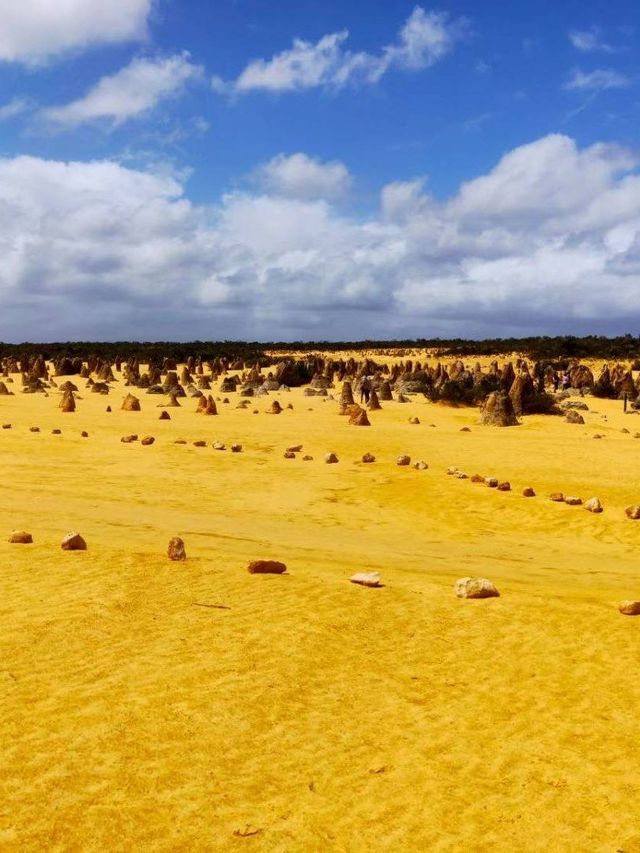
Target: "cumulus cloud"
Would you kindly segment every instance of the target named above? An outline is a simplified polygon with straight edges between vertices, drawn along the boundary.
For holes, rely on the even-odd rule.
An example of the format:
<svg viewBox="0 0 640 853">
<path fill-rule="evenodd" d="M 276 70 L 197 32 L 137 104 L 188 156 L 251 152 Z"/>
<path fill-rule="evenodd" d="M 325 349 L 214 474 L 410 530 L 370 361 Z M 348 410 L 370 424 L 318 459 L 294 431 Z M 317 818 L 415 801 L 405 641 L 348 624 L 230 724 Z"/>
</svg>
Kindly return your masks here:
<svg viewBox="0 0 640 853">
<path fill-rule="evenodd" d="M 240 94 L 252 91 L 288 92 L 320 87 L 338 89 L 349 84 L 374 84 L 393 67 L 414 72 L 429 67 L 447 55 L 464 32 L 465 23 L 462 19 L 452 20 L 444 13 L 425 10 L 417 5 L 400 30 L 395 42 L 385 47 L 377 54 L 351 51 L 344 46 L 350 34 L 346 30 L 325 35 L 315 43 L 295 38 L 292 47 L 275 55 L 270 59 L 257 59 L 250 62 L 234 82 L 226 82 L 217 76 L 212 79 L 214 91 Z"/>
<path fill-rule="evenodd" d="M 39 64 L 68 51 L 84 49 L 91 45 L 137 40 L 145 37 L 148 17 L 154 0 L 65 0 L 59 3 L 48 0 L 0 0 L 0 61 L 17 62 L 28 64 Z"/>
<path fill-rule="evenodd" d="M 612 69 L 599 69 L 589 72 L 584 72 L 577 68 L 563 87 L 569 91 L 592 92 L 600 92 L 612 89 L 616 89 L 628 87 L 631 83 L 628 77 L 621 73 Z"/>
<path fill-rule="evenodd" d="M 506 153 L 491 171 L 462 185 L 454 196 L 441 202 L 426 193 L 424 180 L 394 182 L 382 188 L 379 209 L 364 219 L 349 215 L 328 198 L 291 197 L 273 189 L 231 192 L 209 206 L 191 204 L 178 177 L 126 168 L 111 162 L 63 163 L 28 157 L 0 160 L 0 309 L 14 339 L 125 338 L 159 339 L 228 338 L 270 339 L 498 335 L 563 332 L 626 332 L 638 326 L 637 280 L 640 273 L 640 177 L 635 154 L 617 145 L 601 144 L 580 148 L 567 136 L 551 135 Z"/>
<path fill-rule="evenodd" d="M 151 110 L 161 101 L 180 94 L 188 82 L 201 75 L 202 71 L 199 67 L 191 63 L 187 52 L 165 58 L 135 58 L 131 63 L 114 74 L 102 78 L 81 98 L 62 106 L 45 109 L 40 112 L 40 117 L 50 124 L 62 127 L 73 127 L 83 123 L 104 120 L 115 126 Z"/>
<path fill-rule="evenodd" d="M 335 199 L 345 196 L 351 187 L 351 177 L 345 165 L 339 161 L 323 162 L 300 152 L 290 155 L 280 154 L 256 170 L 254 177 L 267 192 L 294 198 L 309 199 L 318 198 Z"/>
</svg>

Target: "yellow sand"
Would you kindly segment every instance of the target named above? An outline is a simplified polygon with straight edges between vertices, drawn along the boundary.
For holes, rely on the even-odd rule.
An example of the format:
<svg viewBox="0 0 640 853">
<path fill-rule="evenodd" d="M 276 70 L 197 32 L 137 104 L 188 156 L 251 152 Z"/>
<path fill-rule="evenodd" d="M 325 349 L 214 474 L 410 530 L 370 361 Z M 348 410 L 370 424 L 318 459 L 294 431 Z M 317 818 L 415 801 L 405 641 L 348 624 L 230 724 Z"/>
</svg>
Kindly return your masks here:
<svg viewBox="0 0 640 853">
<path fill-rule="evenodd" d="M 622 414 L 622 403 L 590 399 L 584 427 L 534 416 L 509 429 L 479 427 L 476 410 L 435 407 L 420 397 L 370 414 L 371 428 L 350 427 L 333 402 L 303 397 L 301 389 L 252 400 L 245 411 L 219 402 L 219 417 L 196 416 L 193 398 L 159 422 L 161 398 L 140 392 L 142 413 L 119 411 L 125 390 L 120 382 L 108 398 L 81 389 L 76 413 L 60 414 L 57 395 L 23 395 L 16 376 L 13 397 L 0 397 L 0 420 L 13 426 L 0 432 L 1 633 L 0 650 L 0 851 L 565 851 L 591 853 L 640 850 L 639 710 L 640 620 L 618 615 L 618 600 L 640 597 L 639 524 L 624 517 L 624 506 L 640 501 L 640 416 Z M 485 601 L 456 600 L 452 584 L 466 574 L 485 576 L 496 582 L 502 597 Z M 449 465 L 510 481 L 514 491 L 506 494 L 445 475 Z M 606 511 L 600 516 L 547 500 L 551 491 L 601 499 Z M 249 576 L 247 561 L 261 557 L 285 561 L 287 576 Z M 366 590 L 347 581 L 358 570 L 380 570 L 385 588 Z M 60 550 L 62 535 L 76 528 L 89 542 L 86 554 Z M 168 562 L 166 544 L 176 534 L 186 540 L 187 563 Z M 427 472 L 394 465 L 400 452 L 430 463 Z M 10 545 L 6 539 L 16 527 L 33 533 L 34 545 Z M 285 446 L 300 442 L 313 461 L 283 459 Z M 155 435 L 155 445 L 121 444 L 122 434 Z M 243 443 L 241 455 L 211 449 L 214 440 Z M 274 398 L 295 407 L 277 416 L 264 414 Z M 372 466 L 358 461 L 366 450 L 378 457 Z M 323 464 L 327 451 L 338 453 L 339 465 Z M 520 496 L 530 484 L 538 497 Z"/>
</svg>

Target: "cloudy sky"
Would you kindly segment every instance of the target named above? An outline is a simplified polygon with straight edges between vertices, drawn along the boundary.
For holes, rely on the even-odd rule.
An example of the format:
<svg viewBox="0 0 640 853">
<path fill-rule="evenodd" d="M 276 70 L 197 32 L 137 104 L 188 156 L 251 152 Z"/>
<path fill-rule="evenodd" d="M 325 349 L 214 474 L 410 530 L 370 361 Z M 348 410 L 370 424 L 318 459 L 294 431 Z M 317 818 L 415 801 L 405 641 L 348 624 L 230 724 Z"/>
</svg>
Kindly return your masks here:
<svg viewBox="0 0 640 853">
<path fill-rule="evenodd" d="M 449 0 L 433 6 L 395 0 L 96 0 L 0 0 L 0 340 L 137 339 L 334 339 L 640 332 L 640 7 L 636 0 Z"/>
</svg>

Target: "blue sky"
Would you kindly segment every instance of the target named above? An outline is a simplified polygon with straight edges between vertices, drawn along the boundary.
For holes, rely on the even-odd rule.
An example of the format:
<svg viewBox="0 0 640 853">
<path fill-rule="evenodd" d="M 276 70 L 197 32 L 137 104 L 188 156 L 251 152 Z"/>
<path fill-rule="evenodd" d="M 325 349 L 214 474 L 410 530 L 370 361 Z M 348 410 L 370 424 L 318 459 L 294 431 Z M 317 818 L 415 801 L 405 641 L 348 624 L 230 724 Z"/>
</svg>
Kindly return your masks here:
<svg viewBox="0 0 640 853">
<path fill-rule="evenodd" d="M 640 99 L 640 11 L 636 3 L 526 0 L 430 4 L 254 0 L 68 0 L 63 11 L 54 2 L 0 0 L 0 301 L 5 319 L 0 339 L 330 338 L 640 332 L 640 178 L 638 174 Z"/>
</svg>

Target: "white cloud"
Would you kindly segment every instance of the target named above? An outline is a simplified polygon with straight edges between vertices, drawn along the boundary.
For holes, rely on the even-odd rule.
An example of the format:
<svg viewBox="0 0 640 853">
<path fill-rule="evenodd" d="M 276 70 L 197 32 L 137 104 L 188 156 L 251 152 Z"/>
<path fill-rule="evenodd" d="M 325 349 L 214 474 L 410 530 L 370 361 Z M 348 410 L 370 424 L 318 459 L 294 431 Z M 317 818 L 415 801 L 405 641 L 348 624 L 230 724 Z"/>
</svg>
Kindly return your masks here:
<svg viewBox="0 0 640 853">
<path fill-rule="evenodd" d="M 490 172 L 464 184 L 450 200 L 438 201 L 425 193 L 423 181 L 394 182 L 382 188 L 380 211 L 365 218 L 348 216 L 327 199 L 292 197 L 275 190 L 232 192 L 208 208 L 188 202 L 179 177 L 125 168 L 112 162 L 63 163 L 27 157 L 0 160 L 0 309 L 14 339 L 131 338 L 145 339 L 242 338 L 254 339 L 477 335 L 634 331 L 640 321 L 636 287 L 640 270 L 640 176 L 635 155 L 618 145 L 600 144 L 580 149 L 569 137 L 553 135 L 508 152 Z"/>
<path fill-rule="evenodd" d="M 426 11 L 417 5 L 402 27 L 395 42 L 385 47 L 377 54 L 350 51 L 344 46 L 350 34 L 346 30 L 325 35 L 315 43 L 295 38 L 292 47 L 275 55 L 269 60 L 257 59 L 250 62 L 235 81 L 227 83 L 217 76 L 212 79 L 212 87 L 219 93 L 244 93 L 258 90 L 276 92 L 300 91 L 317 87 L 340 88 L 348 84 L 373 84 L 392 68 L 415 71 L 430 67 L 450 52 L 465 30 L 465 20 L 452 20 L 444 13 Z"/>
<path fill-rule="evenodd" d="M 67 0 L 0 0 L 0 60 L 30 64 L 38 64 L 71 50 L 79 50 L 95 44 L 113 43 L 143 39 L 146 35 L 146 25 L 154 0 Z"/>
<path fill-rule="evenodd" d="M 349 191 L 351 184 L 351 177 L 345 165 L 339 161 L 322 162 L 303 153 L 297 153 L 290 155 L 280 154 L 256 170 L 255 176 L 261 186 L 268 192 L 293 198 L 308 199 L 318 198 L 335 199 L 345 196 Z"/>
<path fill-rule="evenodd" d="M 16 97 L 9 102 L 1 106 L 0 107 L 0 121 L 9 121 L 31 110 L 33 106 L 32 102 L 29 99 Z"/>
<path fill-rule="evenodd" d="M 600 29 L 594 26 L 587 30 L 573 30 L 569 32 L 568 36 L 571 43 L 576 49 L 582 52 L 597 52 L 612 53 L 615 49 L 604 40 Z"/>
<path fill-rule="evenodd" d="M 65 105 L 42 110 L 40 116 L 46 121 L 54 125 L 72 127 L 87 122 L 106 120 L 116 126 L 131 118 L 150 111 L 161 101 L 181 93 L 187 83 L 200 75 L 202 70 L 190 62 L 188 53 L 183 53 L 166 58 L 154 59 L 138 58 L 114 74 L 102 78 L 81 98 Z"/>
<path fill-rule="evenodd" d="M 589 72 L 584 72 L 577 68 L 563 87 L 567 90 L 575 91 L 600 92 L 611 89 L 625 88 L 632 84 L 629 78 L 621 73 L 611 69 L 599 69 Z"/>
</svg>

